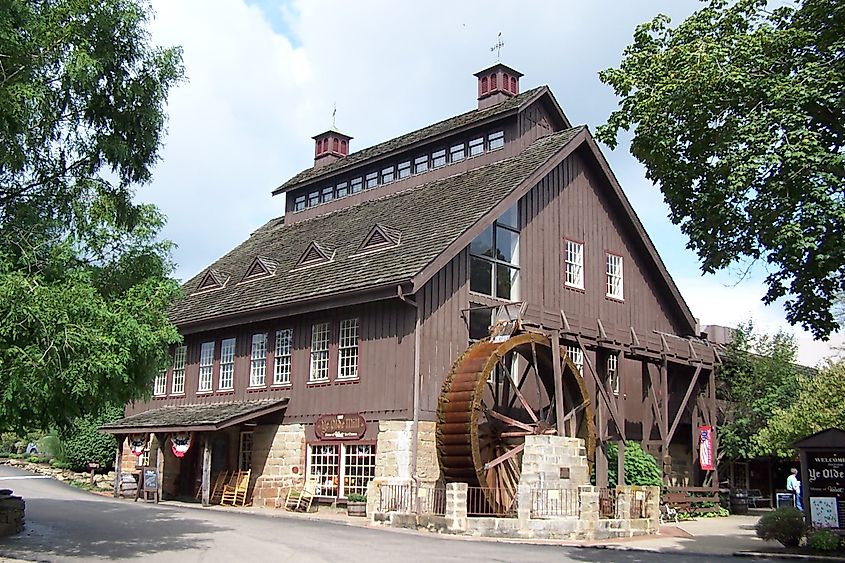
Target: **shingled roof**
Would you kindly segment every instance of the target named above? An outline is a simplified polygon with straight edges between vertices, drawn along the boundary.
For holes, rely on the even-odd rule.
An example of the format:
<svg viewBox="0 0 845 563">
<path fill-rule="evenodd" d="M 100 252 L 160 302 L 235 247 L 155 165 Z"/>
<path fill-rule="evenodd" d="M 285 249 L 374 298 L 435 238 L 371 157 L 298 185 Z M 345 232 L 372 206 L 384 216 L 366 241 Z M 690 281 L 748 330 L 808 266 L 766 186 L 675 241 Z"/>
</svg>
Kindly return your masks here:
<svg viewBox="0 0 845 563">
<path fill-rule="evenodd" d="M 498 104 L 481 110 L 477 109 L 445 120 L 404 135 L 350 154 L 332 163 L 319 168 L 312 167 L 302 171 L 274 190 L 273 194 L 279 193 L 307 181 L 321 176 L 328 175 L 371 159 L 394 152 L 419 142 L 508 112 L 516 109 L 536 96 L 548 90 L 547 86 L 540 86 L 503 101 Z"/>
<path fill-rule="evenodd" d="M 567 145 L 584 127 L 575 127 L 541 138 L 516 156 L 374 200 L 364 202 L 290 225 L 284 225 L 283 218 L 273 219 L 253 233 L 250 238 L 209 267 L 230 273 L 234 279 L 240 279 L 258 255 L 274 261 L 277 265 L 274 275 L 253 281 L 230 284 L 222 289 L 196 293 L 204 271 L 184 284 L 185 296 L 171 309 L 171 318 L 178 325 L 192 324 L 214 318 L 231 317 L 269 309 L 280 308 L 303 300 L 409 281 L 542 165 Z M 400 244 L 375 252 L 360 254 L 360 245 L 376 224 L 388 225 L 401 233 Z M 334 257 L 330 262 L 297 268 L 297 262 L 311 243 L 334 249 Z"/>
<path fill-rule="evenodd" d="M 102 426 L 101 430 L 108 433 L 117 434 L 190 430 L 191 431 L 214 431 L 278 411 L 286 407 L 289 398 L 282 399 L 167 406 L 139 413 Z"/>
</svg>

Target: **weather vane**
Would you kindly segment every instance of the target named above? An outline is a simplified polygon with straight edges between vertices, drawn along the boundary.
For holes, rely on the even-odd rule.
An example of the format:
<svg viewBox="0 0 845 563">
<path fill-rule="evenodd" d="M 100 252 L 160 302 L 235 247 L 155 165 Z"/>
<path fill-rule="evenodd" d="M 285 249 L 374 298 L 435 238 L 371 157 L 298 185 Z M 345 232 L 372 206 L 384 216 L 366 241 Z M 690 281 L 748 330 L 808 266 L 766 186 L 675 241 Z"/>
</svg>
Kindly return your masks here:
<svg viewBox="0 0 845 563">
<path fill-rule="evenodd" d="M 335 129 L 336 127 L 336 102 L 334 102 L 332 116 L 332 128 Z"/>
<path fill-rule="evenodd" d="M 490 52 L 495 51 L 497 52 L 497 62 L 501 61 L 500 60 L 500 54 L 501 48 L 505 46 L 505 44 L 502 40 L 502 34 L 500 31 L 498 34 L 498 38 L 497 42 L 494 46 L 490 48 Z"/>
</svg>

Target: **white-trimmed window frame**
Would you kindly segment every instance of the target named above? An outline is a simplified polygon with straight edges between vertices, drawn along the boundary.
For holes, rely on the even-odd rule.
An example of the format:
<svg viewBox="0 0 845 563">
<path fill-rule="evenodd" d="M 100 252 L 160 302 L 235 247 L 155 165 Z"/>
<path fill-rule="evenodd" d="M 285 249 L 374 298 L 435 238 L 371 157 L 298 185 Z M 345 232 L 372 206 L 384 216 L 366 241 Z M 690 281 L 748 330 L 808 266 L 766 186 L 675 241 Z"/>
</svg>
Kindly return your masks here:
<svg viewBox="0 0 845 563">
<path fill-rule="evenodd" d="M 620 301 L 624 301 L 624 281 L 623 258 L 621 255 L 610 252 L 606 252 L 606 297 Z"/>
<path fill-rule="evenodd" d="M 366 494 L 367 484 L 375 478 L 377 445 L 369 443 L 307 443 L 306 478 L 316 484 L 316 495 L 331 498 L 346 498 L 352 492 Z"/>
<path fill-rule="evenodd" d="M 160 370 L 157 374 L 154 380 L 153 391 L 154 396 L 160 397 L 161 396 L 166 396 L 167 392 L 167 370 Z"/>
<path fill-rule="evenodd" d="M 573 239 L 564 238 L 564 282 L 566 287 L 582 290 L 585 290 L 584 277 L 584 243 Z"/>
<path fill-rule="evenodd" d="M 309 377 L 309 383 L 317 383 L 329 381 L 329 356 L 330 326 L 329 322 L 312 323 Z"/>
<path fill-rule="evenodd" d="M 220 367 L 218 381 L 218 391 L 232 390 L 234 387 L 234 364 L 236 349 L 236 337 L 224 339 L 221 342 Z"/>
<path fill-rule="evenodd" d="M 358 379 L 359 353 L 359 318 L 341 319 L 338 340 L 338 354 L 337 379 L 342 380 L 351 380 Z"/>
<path fill-rule="evenodd" d="M 176 395 L 185 395 L 185 371 L 187 352 L 187 348 L 186 344 L 181 346 L 177 346 L 174 351 L 174 358 L 172 371 L 173 373 L 171 389 L 171 394 Z"/>
<path fill-rule="evenodd" d="M 267 332 L 253 333 L 251 340 L 250 369 L 249 384 L 249 388 L 260 388 L 266 386 L 267 341 Z"/>
<path fill-rule="evenodd" d="M 291 328 L 284 328 L 276 331 L 275 337 L 274 356 L 274 366 L 273 385 L 280 386 L 287 386 L 291 384 L 292 353 L 293 331 Z"/>
<path fill-rule="evenodd" d="M 620 391 L 620 380 L 618 366 L 618 354 L 611 353 L 607 357 L 606 371 L 610 388 L 614 395 L 618 395 Z"/>
<path fill-rule="evenodd" d="M 578 370 L 580 375 L 583 377 L 584 363 L 584 357 L 582 349 L 576 345 L 567 345 L 566 350 L 569 357 Z"/>
<path fill-rule="evenodd" d="M 201 343 L 199 365 L 199 372 L 197 384 L 197 393 L 200 394 L 213 392 L 213 369 L 215 346 L 215 341 L 210 341 Z"/>
</svg>

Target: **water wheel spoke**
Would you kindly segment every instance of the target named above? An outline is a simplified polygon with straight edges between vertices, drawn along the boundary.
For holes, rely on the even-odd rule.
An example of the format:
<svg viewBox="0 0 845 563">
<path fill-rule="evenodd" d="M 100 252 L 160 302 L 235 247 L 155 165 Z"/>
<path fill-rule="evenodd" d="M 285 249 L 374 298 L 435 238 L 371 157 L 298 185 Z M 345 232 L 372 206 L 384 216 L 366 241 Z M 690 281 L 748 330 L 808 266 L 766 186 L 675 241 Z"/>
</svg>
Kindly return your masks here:
<svg viewBox="0 0 845 563">
<path fill-rule="evenodd" d="M 529 404 L 524 396 L 518 387 L 514 387 L 514 391 L 517 397 L 518 397 L 524 408 L 532 419 L 534 423 L 538 423 L 539 420 L 535 413 L 533 409 Z"/>
<path fill-rule="evenodd" d="M 550 403 L 547 411 L 546 416 L 544 419 L 547 424 L 551 424 L 552 418 L 555 412 L 556 406 L 556 402 L 557 398 L 554 394 L 550 399 Z"/>
<path fill-rule="evenodd" d="M 542 405 L 542 400 L 541 391 L 544 387 L 539 372 L 539 365 L 536 348 L 536 344 L 532 340 L 531 345 L 532 356 L 534 369 L 533 370 L 536 380 L 538 405 Z"/>
<path fill-rule="evenodd" d="M 523 437 L 529 435 L 531 435 L 535 432 L 531 431 L 514 431 L 510 432 L 503 432 L 499 435 L 503 438 L 510 437 Z"/>
<path fill-rule="evenodd" d="M 523 385 L 531 369 L 532 365 L 528 362 L 517 384 L 520 389 Z M 516 396 L 511 396 L 509 401 L 508 408 L 512 408 L 514 403 L 516 399 Z"/>
<path fill-rule="evenodd" d="M 517 455 L 524 450 L 524 443 L 509 450 L 496 458 L 485 464 L 484 468 L 488 470 L 497 466 L 507 460 Z"/>
<path fill-rule="evenodd" d="M 488 410 L 486 414 L 490 417 L 496 418 L 501 421 L 517 427 L 527 431 L 533 433 L 534 428 L 528 424 L 514 419 L 505 415 L 492 410 Z"/>
</svg>

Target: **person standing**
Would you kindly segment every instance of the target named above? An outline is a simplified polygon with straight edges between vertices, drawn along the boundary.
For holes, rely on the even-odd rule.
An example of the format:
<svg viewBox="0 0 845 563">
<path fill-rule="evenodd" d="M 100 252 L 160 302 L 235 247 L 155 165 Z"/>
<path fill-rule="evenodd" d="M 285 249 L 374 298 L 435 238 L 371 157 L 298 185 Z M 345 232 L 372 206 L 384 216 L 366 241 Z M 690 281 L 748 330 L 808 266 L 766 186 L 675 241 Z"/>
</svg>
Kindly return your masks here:
<svg viewBox="0 0 845 563">
<path fill-rule="evenodd" d="M 798 510 L 803 510 L 801 494 L 801 484 L 798 478 L 798 471 L 796 468 L 792 468 L 790 474 L 787 479 L 786 486 L 787 490 L 793 495 L 794 505 Z"/>
</svg>

